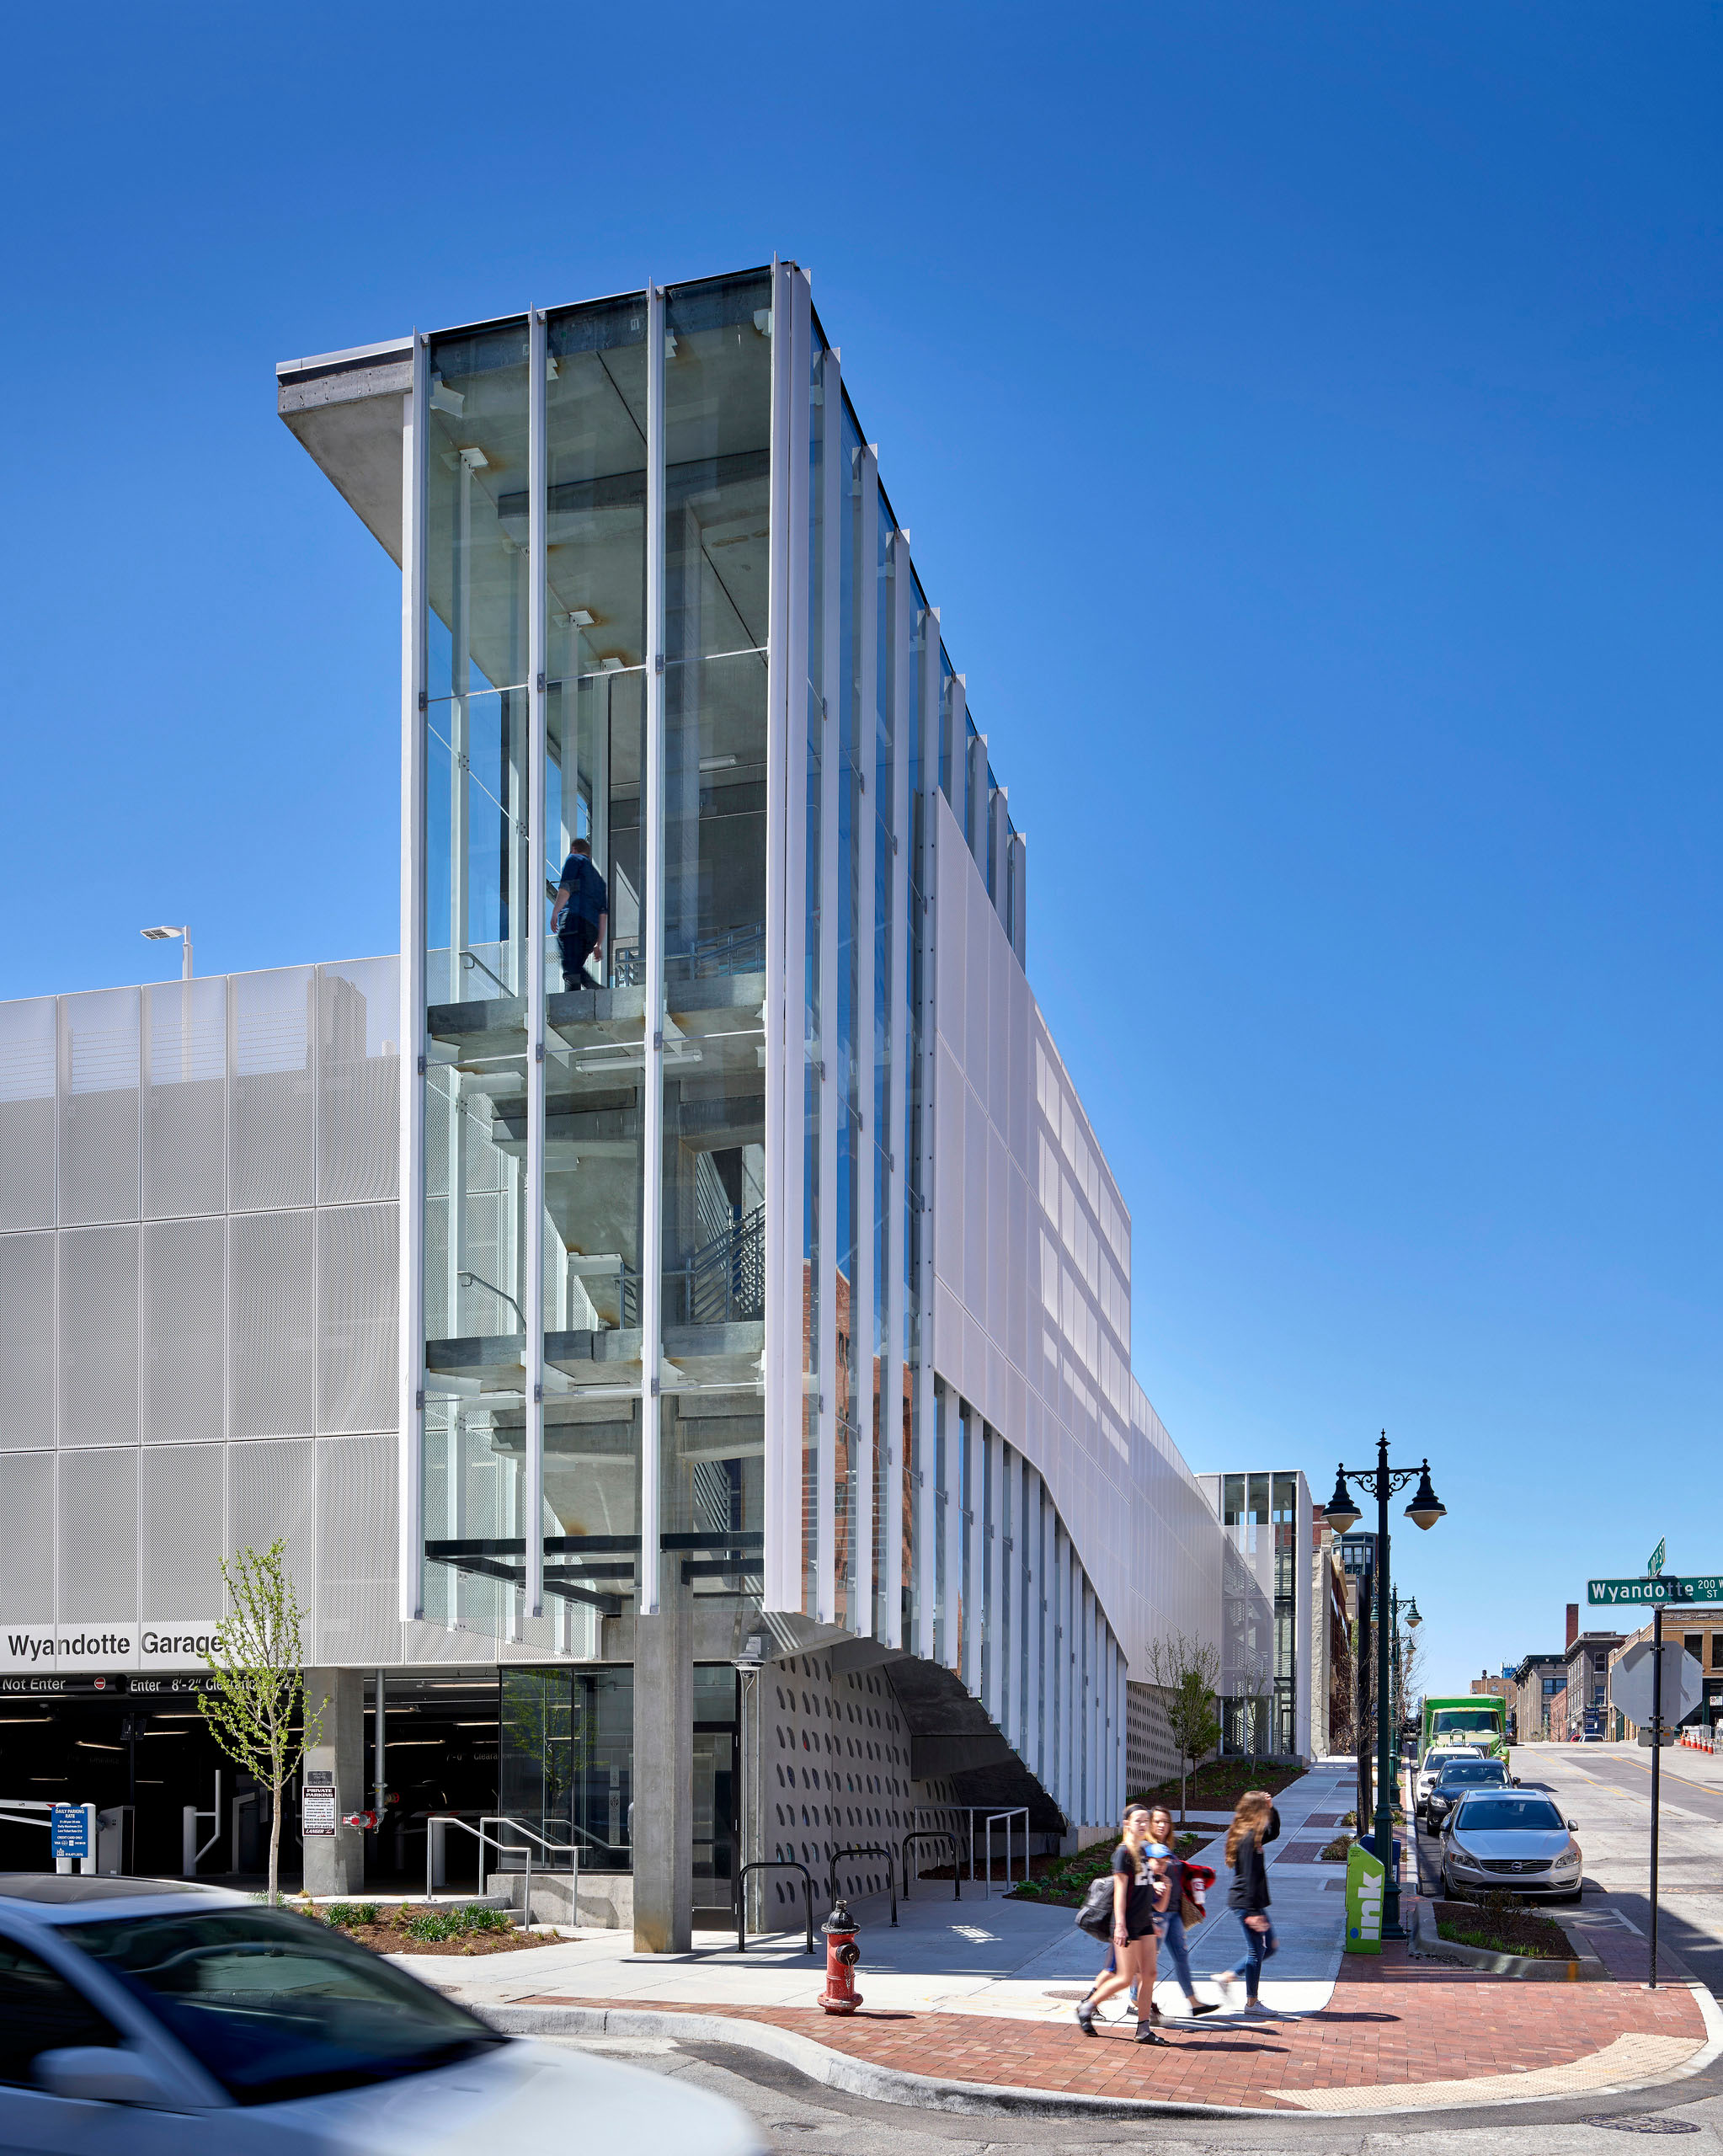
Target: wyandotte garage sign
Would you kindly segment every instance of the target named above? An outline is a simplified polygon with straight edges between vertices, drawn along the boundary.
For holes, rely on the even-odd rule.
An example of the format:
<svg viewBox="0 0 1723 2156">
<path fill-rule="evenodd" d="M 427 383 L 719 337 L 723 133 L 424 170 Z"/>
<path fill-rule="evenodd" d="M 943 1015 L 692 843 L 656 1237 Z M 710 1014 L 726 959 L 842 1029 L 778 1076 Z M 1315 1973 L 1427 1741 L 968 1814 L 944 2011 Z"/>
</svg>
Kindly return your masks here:
<svg viewBox="0 0 1723 2156">
<path fill-rule="evenodd" d="M 195 1667 L 205 1653 L 216 1652 L 220 1638 L 219 1625 L 214 1620 L 161 1621 L 120 1620 L 61 1625 L 10 1625 L 0 1620 L 0 1671 L 7 1673 L 83 1670 L 179 1669 Z"/>
</svg>

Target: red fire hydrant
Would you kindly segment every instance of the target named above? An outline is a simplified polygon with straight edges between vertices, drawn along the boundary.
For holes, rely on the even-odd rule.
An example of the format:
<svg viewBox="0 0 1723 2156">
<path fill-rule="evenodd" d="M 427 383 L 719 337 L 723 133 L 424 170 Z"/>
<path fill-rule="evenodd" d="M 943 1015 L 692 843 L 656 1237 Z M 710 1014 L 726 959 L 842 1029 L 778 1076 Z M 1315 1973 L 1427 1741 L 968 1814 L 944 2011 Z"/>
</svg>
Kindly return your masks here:
<svg viewBox="0 0 1723 2156">
<path fill-rule="evenodd" d="M 835 2015 L 852 2015 L 862 2003 L 862 1995 L 856 1990 L 852 1973 L 861 1957 L 856 1940 L 857 1928 L 843 1898 L 839 1897 L 822 1927 L 826 1940 L 826 1985 L 818 2001 L 825 2012 Z"/>
</svg>

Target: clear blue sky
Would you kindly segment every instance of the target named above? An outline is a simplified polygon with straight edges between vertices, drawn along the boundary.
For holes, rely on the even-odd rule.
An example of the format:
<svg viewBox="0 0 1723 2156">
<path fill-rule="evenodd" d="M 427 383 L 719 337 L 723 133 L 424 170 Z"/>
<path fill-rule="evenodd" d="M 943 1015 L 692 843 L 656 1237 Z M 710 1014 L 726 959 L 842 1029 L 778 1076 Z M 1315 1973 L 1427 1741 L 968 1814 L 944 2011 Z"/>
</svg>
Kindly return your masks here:
<svg viewBox="0 0 1723 2156">
<path fill-rule="evenodd" d="M 1720 1566 L 1719 323 L 1723 18 L 1709 4 L 1139 5 L 1126 8 L 222 8 L 14 12 L 8 28 L 5 594 L 4 996 L 110 984 L 174 969 L 139 925 L 190 919 L 201 972 L 395 947 L 397 594 L 388 564 L 273 414 L 277 359 L 785 254 L 803 261 L 1031 851 L 1032 974 L 1134 1209 L 1137 1370 L 1194 1466 L 1302 1465 L 1317 1493 L 1387 1425 L 1402 1459 L 1428 1449 L 1448 1521 L 1398 1543 L 1439 1684 L 1559 1642 L 1587 1572 L 1630 1572 L 1666 1532 L 1671 1566 Z"/>
</svg>

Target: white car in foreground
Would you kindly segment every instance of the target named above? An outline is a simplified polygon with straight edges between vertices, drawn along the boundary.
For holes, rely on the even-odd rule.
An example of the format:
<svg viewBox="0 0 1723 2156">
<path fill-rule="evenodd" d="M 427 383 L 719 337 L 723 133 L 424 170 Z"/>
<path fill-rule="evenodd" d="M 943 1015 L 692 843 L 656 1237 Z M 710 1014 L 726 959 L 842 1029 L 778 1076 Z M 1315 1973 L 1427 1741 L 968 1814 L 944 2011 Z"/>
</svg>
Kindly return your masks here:
<svg viewBox="0 0 1723 2156">
<path fill-rule="evenodd" d="M 109 2156 L 542 2156 L 581 2148 L 670 2148 L 680 2156 L 761 2156 L 762 2137 L 746 2116 L 706 2092 L 620 2063 L 496 2033 L 471 2012 L 332 1927 L 198 1885 L 99 1876 L 0 1874 L 0 2150 Z"/>
</svg>

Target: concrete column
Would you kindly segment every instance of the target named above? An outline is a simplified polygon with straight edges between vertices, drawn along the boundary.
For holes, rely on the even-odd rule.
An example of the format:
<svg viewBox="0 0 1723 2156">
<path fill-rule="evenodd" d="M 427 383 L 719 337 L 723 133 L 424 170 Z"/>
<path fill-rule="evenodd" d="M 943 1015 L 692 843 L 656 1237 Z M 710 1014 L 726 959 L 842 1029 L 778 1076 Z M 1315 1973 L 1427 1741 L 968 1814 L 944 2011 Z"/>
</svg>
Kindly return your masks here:
<svg viewBox="0 0 1723 2156">
<path fill-rule="evenodd" d="M 349 1894 L 363 1887 L 365 1881 L 364 1832 L 339 1823 L 344 1814 L 365 1807 L 366 1780 L 363 1745 L 365 1673 L 359 1669 L 307 1669 L 303 1680 L 307 1712 L 321 1711 L 321 1742 L 306 1751 L 301 1770 L 333 1771 L 338 1825 L 334 1837 L 309 1836 L 302 1838 L 304 1889 L 313 1896 Z"/>
<path fill-rule="evenodd" d="M 692 1613 L 667 1594 L 667 1606 L 658 1614 L 636 1618 L 632 1762 L 634 1948 L 637 1952 L 686 1952 L 691 1945 L 692 1866 Z"/>
</svg>

